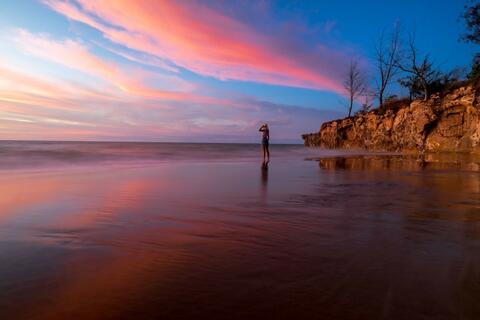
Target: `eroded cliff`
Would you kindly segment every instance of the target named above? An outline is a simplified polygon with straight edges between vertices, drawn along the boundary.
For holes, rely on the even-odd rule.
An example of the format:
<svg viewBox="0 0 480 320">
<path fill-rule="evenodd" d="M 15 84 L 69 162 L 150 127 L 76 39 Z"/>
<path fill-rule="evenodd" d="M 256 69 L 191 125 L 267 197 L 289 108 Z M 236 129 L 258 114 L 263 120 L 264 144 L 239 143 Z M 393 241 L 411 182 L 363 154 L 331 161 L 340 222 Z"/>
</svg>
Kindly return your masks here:
<svg viewBox="0 0 480 320">
<path fill-rule="evenodd" d="M 466 86 L 455 90 L 451 93 L 444 96 L 434 95 L 427 101 L 418 100 L 381 112 L 375 110 L 348 118 L 323 123 L 319 132 L 301 135 L 306 146 L 318 146 L 326 148 L 361 148 L 373 151 L 413 151 L 480 152 L 480 106 L 475 89 L 471 86 Z"/>
</svg>

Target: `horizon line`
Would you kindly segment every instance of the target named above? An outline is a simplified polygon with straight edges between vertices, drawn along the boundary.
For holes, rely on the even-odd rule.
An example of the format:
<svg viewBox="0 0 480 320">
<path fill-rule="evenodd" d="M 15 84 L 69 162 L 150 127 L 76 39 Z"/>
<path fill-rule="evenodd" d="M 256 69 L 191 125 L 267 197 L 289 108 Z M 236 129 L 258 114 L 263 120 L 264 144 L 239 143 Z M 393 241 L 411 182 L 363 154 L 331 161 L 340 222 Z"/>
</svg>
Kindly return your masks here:
<svg viewBox="0 0 480 320">
<path fill-rule="evenodd" d="M 153 143 L 159 143 L 182 144 L 231 144 L 260 145 L 261 142 L 256 143 L 256 142 L 198 142 L 191 141 L 193 142 L 183 141 L 148 141 L 136 140 L 132 141 L 112 140 L 40 140 L 42 139 L 36 140 L 27 140 L 5 139 L 0 139 L 0 143 L 3 142 L 54 142 L 59 143 L 57 142 L 74 143 Z M 270 145 L 305 145 L 302 143 L 289 143 L 286 142 L 282 143 L 270 143 Z"/>
</svg>

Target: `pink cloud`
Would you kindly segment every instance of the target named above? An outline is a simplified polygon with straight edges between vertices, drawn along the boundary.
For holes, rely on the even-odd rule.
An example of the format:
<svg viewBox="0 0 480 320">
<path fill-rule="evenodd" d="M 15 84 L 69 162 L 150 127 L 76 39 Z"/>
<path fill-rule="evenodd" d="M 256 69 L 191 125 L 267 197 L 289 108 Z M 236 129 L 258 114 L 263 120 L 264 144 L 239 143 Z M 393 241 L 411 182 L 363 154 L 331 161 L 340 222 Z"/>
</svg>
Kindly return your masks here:
<svg viewBox="0 0 480 320">
<path fill-rule="evenodd" d="M 178 91 L 191 91 L 195 86 L 175 76 L 154 74 L 141 69 L 128 69 L 120 66 L 113 62 L 98 57 L 92 54 L 85 45 L 80 42 L 69 39 L 62 41 L 54 40 L 44 35 L 36 35 L 24 30 L 17 30 L 12 37 L 19 47 L 25 52 L 43 59 L 48 60 L 102 79 L 110 83 L 125 93 L 135 95 L 147 95 L 153 98 L 177 100 L 183 100 L 187 95 L 180 94 Z M 150 77 L 160 84 L 165 84 L 175 87 L 177 91 L 168 90 L 162 90 L 147 86 L 142 83 L 145 77 Z"/>
<path fill-rule="evenodd" d="M 56 40 L 46 35 L 40 35 L 21 30 L 11 33 L 15 49 L 44 60 L 59 64 L 103 80 L 95 89 L 90 83 L 60 79 L 50 79 L 47 74 L 40 73 L 34 69 L 7 67 L 7 61 L 0 60 L 0 84 L 0 134 L 3 139 L 94 140 L 200 141 L 222 142 L 231 141 L 248 141 L 253 142 L 258 140 L 257 125 L 259 121 L 269 121 L 276 141 L 300 141 L 300 134 L 306 131 L 316 131 L 321 121 L 331 118 L 332 113 L 304 108 L 274 104 L 249 98 L 232 97 L 227 94 L 222 98 L 197 95 L 189 91 L 188 83 L 181 89 L 182 79 L 175 86 L 182 91 L 164 90 L 157 86 L 161 79 L 177 80 L 176 75 L 158 75 L 140 68 L 131 68 L 96 55 L 83 42 L 76 40 Z M 248 78 L 256 75 L 243 68 L 238 68 L 238 74 Z M 157 81 L 149 82 L 149 77 Z"/>
<path fill-rule="evenodd" d="M 111 41 L 139 51 L 147 53 L 172 62 L 176 65 L 200 74 L 217 78 L 257 82 L 327 90 L 342 93 L 341 76 L 344 64 L 349 59 L 343 54 L 319 44 L 312 53 L 299 52 L 296 47 L 288 48 L 277 39 L 258 33 L 249 26 L 198 3 L 193 1 L 184 2 L 143 0 L 134 1 L 120 0 L 111 1 L 79 0 L 75 2 L 70 1 L 44 0 L 48 6 L 69 18 L 86 24 L 101 31 Z"/>
<path fill-rule="evenodd" d="M 171 101 L 161 102 L 150 99 L 144 96 L 133 100 L 120 97 L 102 96 L 83 94 L 89 90 L 77 85 L 77 91 L 71 91 L 67 84 L 57 84 L 0 66 L 0 72 L 23 84 L 17 91 L 14 87 L 3 87 L 0 83 L 0 134 L 3 139 L 90 140 L 135 140 L 158 141 L 208 141 L 212 142 L 245 141 L 254 142 L 258 140 L 257 126 L 260 120 L 270 122 L 274 141 L 300 141 L 300 134 L 306 131 L 316 131 L 320 122 L 335 115 L 328 112 L 297 107 L 281 105 L 245 98 L 226 101 L 234 107 L 205 103 L 200 106 L 189 103 L 180 106 Z"/>
</svg>

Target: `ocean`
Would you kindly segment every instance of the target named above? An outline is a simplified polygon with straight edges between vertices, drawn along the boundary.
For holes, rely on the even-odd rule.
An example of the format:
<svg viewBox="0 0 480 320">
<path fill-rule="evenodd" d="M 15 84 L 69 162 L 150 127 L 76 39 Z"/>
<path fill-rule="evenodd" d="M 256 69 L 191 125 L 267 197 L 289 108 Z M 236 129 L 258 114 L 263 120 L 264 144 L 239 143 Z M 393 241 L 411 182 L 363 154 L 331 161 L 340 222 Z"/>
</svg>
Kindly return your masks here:
<svg viewBox="0 0 480 320">
<path fill-rule="evenodd" d="M 2 141 L 0 148 L 0 319 L 435 319 L 480 319 L 480 158 L 462 154 L 426 155 L 373 154 L 359 151 L 324 150 L 294 145 L 271 145 L 271 160 L 267 165 L 262 162 L 259 145 L 239 144 L 139 143 L 95 142 L 32 142 Z"/>
</svg>

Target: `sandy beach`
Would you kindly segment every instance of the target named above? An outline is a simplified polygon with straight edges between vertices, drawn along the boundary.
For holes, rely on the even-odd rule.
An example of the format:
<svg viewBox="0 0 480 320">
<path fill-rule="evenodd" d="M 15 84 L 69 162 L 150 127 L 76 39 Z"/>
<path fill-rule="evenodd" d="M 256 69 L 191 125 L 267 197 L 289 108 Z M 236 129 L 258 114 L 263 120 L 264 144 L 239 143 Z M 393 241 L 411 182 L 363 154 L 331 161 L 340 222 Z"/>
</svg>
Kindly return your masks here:
<svg viewBox="0 0 480 320">
<path fill-rule="evenodd" d="M 272 159 L 267 169 L 259 162 L 257 145 L 195 145 L 189 159 L 184 145 L 173 144 L 137 145 L 42 144 L 16 145 L 17 152 L 30 152 L 32 159 L 43 159 L 41 166 L 12 161 L 16 153 L 5 154 L 1 176 L 0 221 L 0 318 L 5 319 L 188 319 L 199 318 L 222 319 L 380 319 L 418 319 L 475 318 L 480 312 L 476 297 L 479 291 L 479 244 L 480 182 L 475 160 L 457 158 L 382 156 L 342 156 L 296 146 L 272 146 Z M 111 153 L 108 159 L 98 155 L 106 148 Z M 77 150 L 70 160 L 66 157 L 68 150 Z"/>
</svg>

